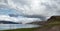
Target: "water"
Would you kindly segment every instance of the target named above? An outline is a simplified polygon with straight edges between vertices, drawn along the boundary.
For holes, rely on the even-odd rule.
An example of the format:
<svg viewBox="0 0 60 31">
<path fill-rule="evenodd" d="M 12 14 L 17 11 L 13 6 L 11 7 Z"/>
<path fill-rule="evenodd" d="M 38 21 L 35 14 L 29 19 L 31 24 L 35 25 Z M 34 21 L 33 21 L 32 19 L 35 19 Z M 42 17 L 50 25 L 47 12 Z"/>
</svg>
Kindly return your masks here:
<svg viewBox="0 0 60 31">
<path fill-rule="evenodd" d="M 0 24 L 0 30 L 5 30 L 12 29 L 23 28 L 30 28 L 39 27 L 39 25 L 27 24 Z"/>
</svg>

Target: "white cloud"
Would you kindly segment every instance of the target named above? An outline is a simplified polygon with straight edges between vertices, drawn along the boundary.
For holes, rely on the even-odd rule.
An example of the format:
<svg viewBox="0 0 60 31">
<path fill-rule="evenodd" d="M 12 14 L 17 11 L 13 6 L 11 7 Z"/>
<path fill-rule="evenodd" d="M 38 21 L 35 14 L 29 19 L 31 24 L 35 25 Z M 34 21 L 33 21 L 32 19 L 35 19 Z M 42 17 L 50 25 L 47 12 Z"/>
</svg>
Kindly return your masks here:
<svg viewBox="0 0 60 31">
<path fill-rule="evenodd" d="M 2 2 L 0 3 L 1 6 L 1 3 L 2 3 L 2 5 L 7 5 L 7 7 L 12 8 L 12 9 L 16 9 L 18 12 L 22 13 L 22 15 L 27 15 L 30 16 L 31 15 L 33 16 L 33 15 L 39 15 L 40 16 L 40 15 L 43 15 L 45 17 L 48 18 L 54 15 L 60 15 L 60 12 L 59 11 L 60 11 L 60 0 L 6 0 L 7 1 L 1 0 L 4 1 L 4 2 Z M 9 19 L 12 18 L 13 20 L 18 20 L 18 21 L 20 20 L 23 19 L 25 22 L 26 20 L 28 21 L 29 20 L 30 21 L 31 20 L 31 21 L 34 20 L 33 18 L 20 18 L 20 19 L 18 19 L 14 17 L 8 17 Z M 5 2 L 7 2 L 5 3 Z M 4 4 L 3 3 L 4 3 Z M 14 19 L 13 18 L 14 18 Z"/>
<path fill-rule="evenodd" d="M 26 18 L 18 18 L 19 21 L 16 22 L 22 21 L 20 22 L 24 23 L 27 23 L 37 21 L 42 21 L 38 18 L 28 18 L 24 17 Z"/>
<path fill-rule="evenodd" d="M 0 15 L 0 20 L 7 21 L 13 21 L 14 18 L 12 18 L 7 15 Z"/>
<path fill-rule="evenodd" d="M 0 21 L 3 21 L 1 20 L 6 21 L 19 22 L 17 23 L 22 22 L 23 24 L 36 21 L 40 21 L 40 19 L 38 18 L 33 18 L 21 17 L 11 17 L 7 15 L 0 15 Z"/>
<path fill-rule="evenodd" d="M 56 11 L 60 10 L 58 5 L 59 5 L 57 1 L 59 1 L 59 0 L 56 1 L 52 0 L 24 0 L 26 1 L 20 0 L 15 1 L 17 0 L 7 0 L 7 4 L 8 2 L 7 6 L 8 5 L 12 8 L 17 10 L 19 13 L 19 10 L 21 14 L 22 13 L 26 15 L 39 15 L 50 16 L 54 15 Z"/>
<path fill-rule="evenodd" d="M 41 3 L 49 2 L 48 3 L 50 2 L 46 0 L 24 0 L 26 1 L 20 0 L 21 1 L 17 0 L 18 1 L 14 0 L 7 0 L 8 4 L 10 7 L 15 9 L 19 11 L 21 11 L 21 13 L 28 15 L 44 15 L 48 14 L 46 15 L 52 14 L 48 12 L 50 11 L 46 11 L 46 6 L 41 5 Z M 24 5 L 24 3 L 25 3 L 25 4 Z"/>
</svg>

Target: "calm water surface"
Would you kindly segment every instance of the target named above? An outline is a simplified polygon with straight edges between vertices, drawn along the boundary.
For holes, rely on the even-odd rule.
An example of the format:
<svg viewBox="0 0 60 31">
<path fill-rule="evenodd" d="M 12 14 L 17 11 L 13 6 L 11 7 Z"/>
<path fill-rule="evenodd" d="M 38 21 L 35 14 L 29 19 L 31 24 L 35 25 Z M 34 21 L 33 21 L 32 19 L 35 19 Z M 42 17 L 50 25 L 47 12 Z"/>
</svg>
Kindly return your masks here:
<svg viewBox="0 0 60 31">
<path fill-rule="evenodd" d="M 0 24 L 0 30 L 5 30 L 12 29 L 23 28 L 30 28 L 39 27 L 39 25 L 27 24 Z"/>
</svg>

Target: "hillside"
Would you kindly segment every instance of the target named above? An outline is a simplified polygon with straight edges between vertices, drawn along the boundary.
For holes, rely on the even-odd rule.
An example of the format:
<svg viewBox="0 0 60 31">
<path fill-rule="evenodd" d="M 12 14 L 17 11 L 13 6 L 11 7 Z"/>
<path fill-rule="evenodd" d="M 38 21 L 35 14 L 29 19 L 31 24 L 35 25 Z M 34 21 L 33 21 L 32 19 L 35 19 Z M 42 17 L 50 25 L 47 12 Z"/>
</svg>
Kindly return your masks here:
<svg viewBox="0 0 60 31">
<path fill-rule="evenodd" d="M 42 25 L 47 24 L 47 21 L 37 21 L 28 23 L 26 24 L 33 24 Z"/>
<path fill-rule="evenodd" d="M 60 21 L 60 16 L 52 16 L 51 18 L 46 21 Z"/>
<path fill-rule="evenodd" d="M 47 20 L 47 25 L 43 24 L 45 25 L 41 27 L 36 30 L 33 31 L 60 31 L 60 16 L 52 16 L 51 18 Z"/>
</svg>

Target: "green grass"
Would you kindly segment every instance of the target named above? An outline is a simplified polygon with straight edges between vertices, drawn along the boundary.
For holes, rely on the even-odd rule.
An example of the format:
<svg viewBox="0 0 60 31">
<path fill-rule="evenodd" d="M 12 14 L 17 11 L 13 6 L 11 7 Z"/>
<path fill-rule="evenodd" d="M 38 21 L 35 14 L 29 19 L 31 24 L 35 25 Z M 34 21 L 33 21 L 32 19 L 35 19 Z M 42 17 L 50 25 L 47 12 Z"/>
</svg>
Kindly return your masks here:
<svg viewBox="0 0 60 31">
<path fill-rule="evenodd" d="M 47 24 L 49 25 L 60 25 L 60 21 L 57 20 L 49 23 Z"/>
<path fill-rule="evenodd" d="M 60 26 L 60 20 L 56 20 L 54 21 L 52 23 L 52 21 L 48 23 L 48 24 L 43 26 L 43 28 L 49 28 L 55 26 Z"/>
</svg>

